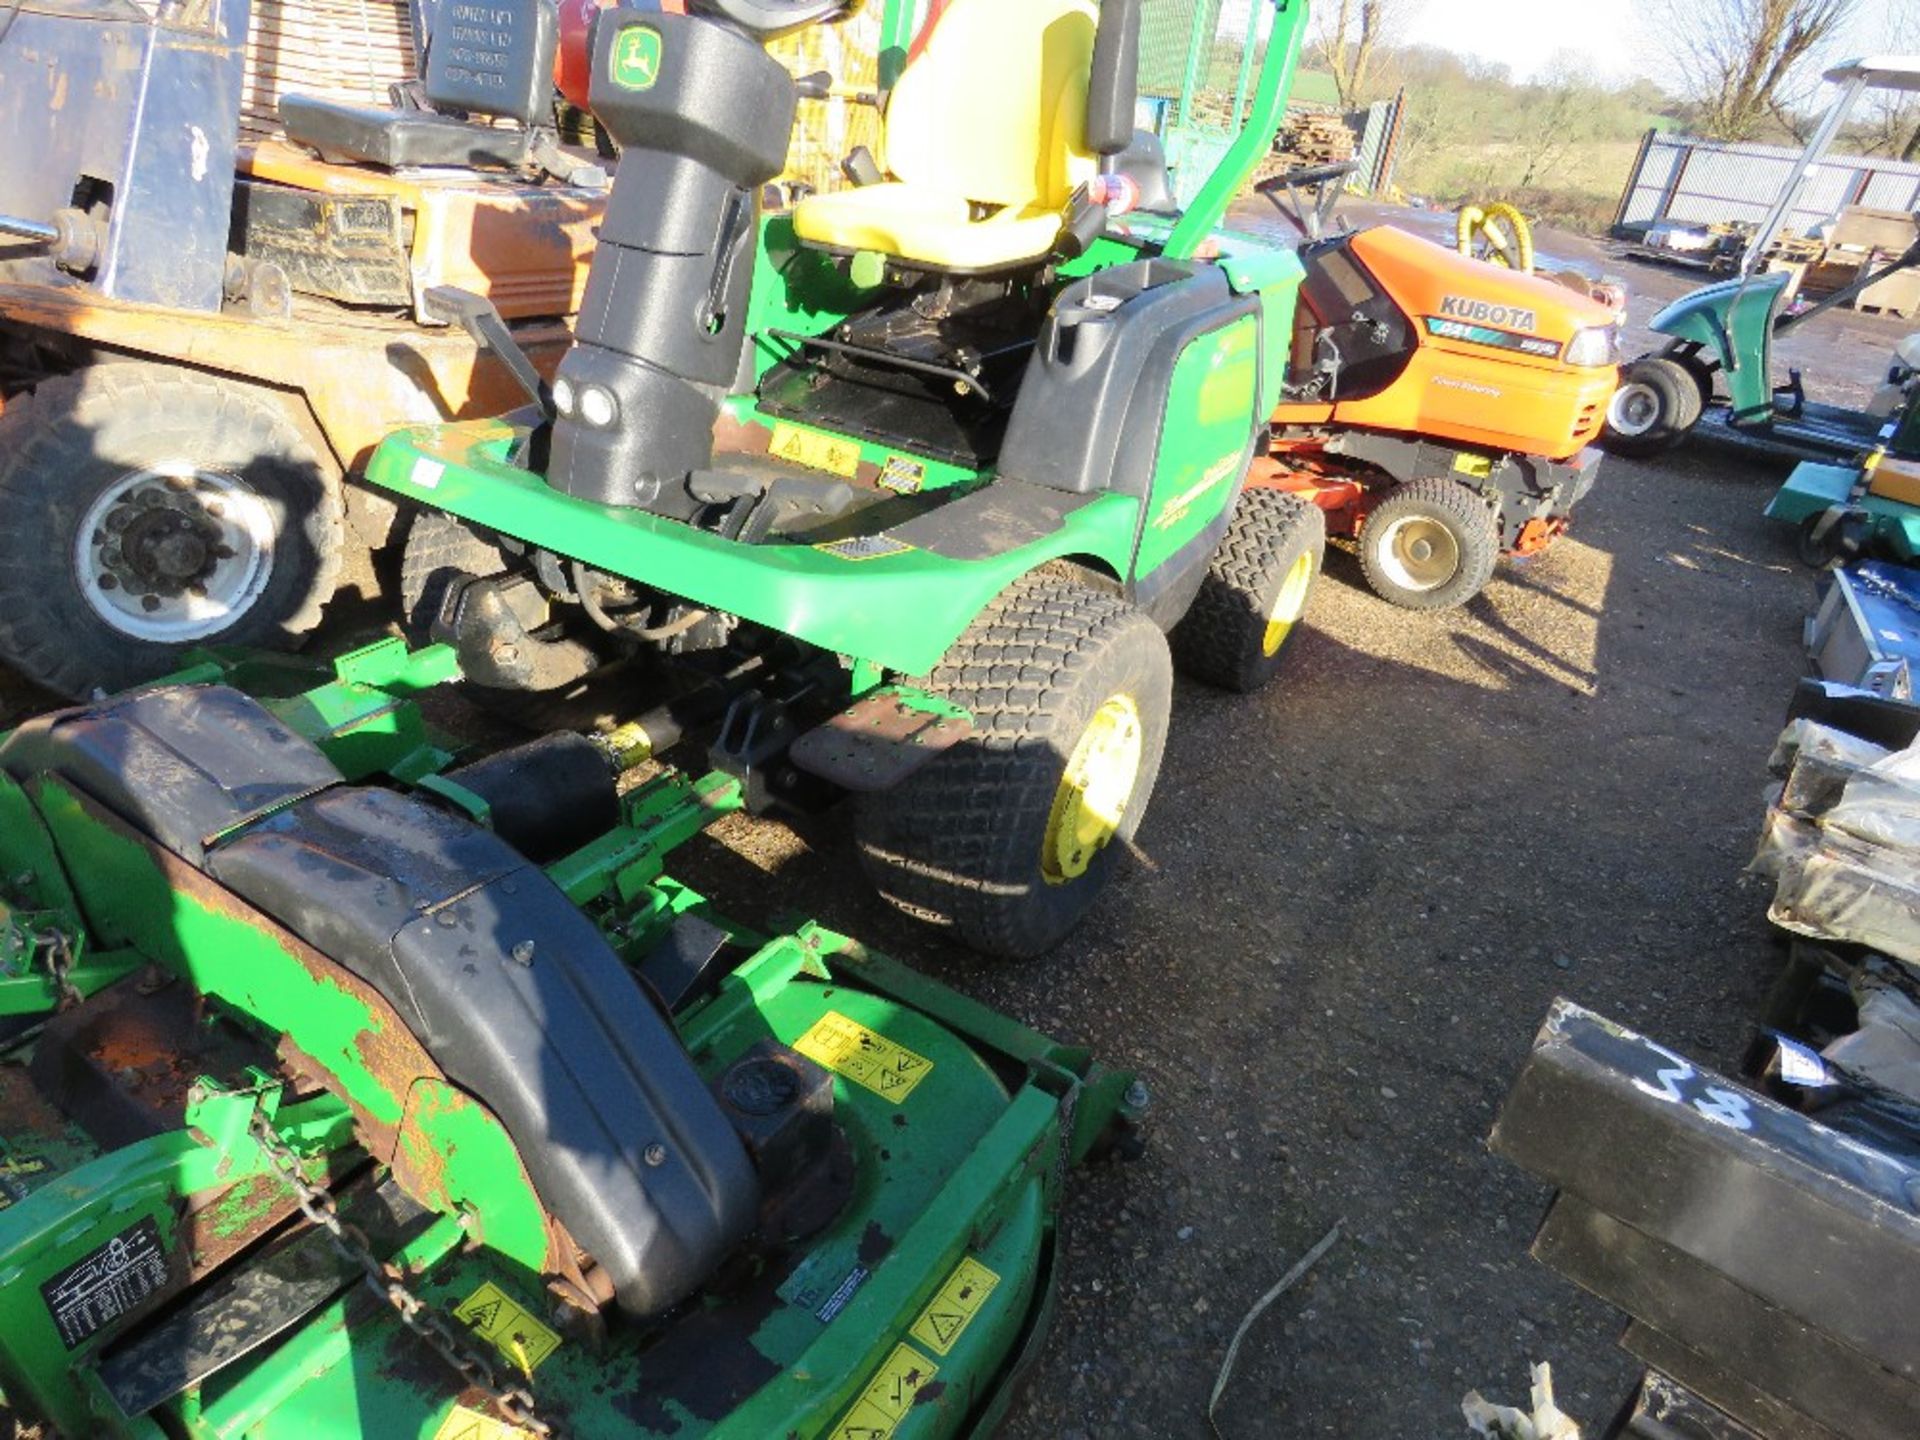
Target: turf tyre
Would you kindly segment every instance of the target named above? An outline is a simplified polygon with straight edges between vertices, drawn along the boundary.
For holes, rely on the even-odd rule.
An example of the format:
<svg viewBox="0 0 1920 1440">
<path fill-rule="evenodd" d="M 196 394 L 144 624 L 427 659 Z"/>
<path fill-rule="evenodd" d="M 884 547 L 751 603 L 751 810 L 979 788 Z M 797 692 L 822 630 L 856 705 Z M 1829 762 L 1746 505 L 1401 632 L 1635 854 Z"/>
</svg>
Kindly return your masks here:
<svg viewBox="0 0 1920 1440">
<path fill-rule="evenodd" d="M 1309 592 L 1323 563 L 1326 531 L 1323 511 L 1311 503 L 1272 488 L 1244 490 L 1196 597 L 1169 638 L 1175 663 L 1184 673 L 1215 687 L 1243 694 L 1259 690 L 1275 676 L 1297 631 L 1297 621 L 1306 601 L 1306 592 L 1296 592 L 1288 583 L 1304 565 Z M 1276 606 L 1284 599 L 1291 614 L 1274 647 L 1269 650 L 1269 628 L 1276 623 Z"/>
<path fill-rule="evenodd" d="M 1172 663 L 1165 636 L 1147 616 L 1116 596 L 1048 574 L 1034 574 L 1017 581 L 977 618 L 922 684 L 972 711 L 974 734 L 889 791 L 860 797 L 855 832 L 863 867 L 883 898 L 911 916 L 950 928 L 977 951 L 1005 958 L 1030 958 L 1055 946 L 1085 914 L 1122 861 L 1151 797 L 1165 745 L 1171 705 Z M 1068 762 L 1104 704 L 1120 694 L 1131 698 L 1142 727 L 1139 768 L 1115 833 L 1076 878 L 1050 883 L 1043 869 L 1042 851 Z"/>
<path fill-rule="evenodd" d="M 1429 611 L 1456 607 L 1476 596 L 1490 579 L 1500 554 L 1498 527 L 1493 510 L 1485 498 L 1467 486 L 1451 480 L 1428 477 L 1400 485 L 1369 512 L 1358 536 L 1358 551 L 1364 578 L 1378 596 L 1402 608 Z M 1406 564 L 1395 557 L 1395 540 L 1409 525 L 1437 526 L 1451 542 L 1456 559 L 1444 581 L 1412 584 Z"/>
</svg>

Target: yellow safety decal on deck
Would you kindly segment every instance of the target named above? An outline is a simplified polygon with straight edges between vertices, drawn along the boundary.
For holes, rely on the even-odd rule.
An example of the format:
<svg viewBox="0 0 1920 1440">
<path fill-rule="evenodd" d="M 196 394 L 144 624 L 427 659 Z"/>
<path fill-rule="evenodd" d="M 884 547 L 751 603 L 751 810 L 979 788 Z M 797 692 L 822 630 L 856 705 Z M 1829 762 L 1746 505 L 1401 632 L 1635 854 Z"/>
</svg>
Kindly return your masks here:
<svg viewBox="0 0 1920 1440">
<path fill-rule="evenodd" d="M 796 1051 L 894 1103 L 902 1102 L 932 1069 L 934 1063 L 837 1012 L 829 1011 L 793 1044 Z"/>
<path fill-rule="evenodd" d="M 888 1440 L 912 1407 L 919 1392 L 930 1383 L 937 1373 L 937 1366 L 905 1343 L 897 1345 L 851 1408 L 830 1434 L 830 1440 Z"/>
<path fill-rule="evenodd" d="M 522 1375 L 529 1375 L 560 1346 L 561 1337 L 495 1284 L 487 1281 L 453 1311 L 455 1318 L 472 1328 L 479 1337 L 493 1344 Z"/>
<path fill-rule="evenodd" d="M 1492 460 L 1487 457 L 1463 452 L 1456 454 L 1451 467 L 1458 472 L 1480 478 L 1489 477 L 1492 467 Z"/>
<path fill-rule="evenodd" d="M 860 458 L 859 446 L 854 442 L 802 429 L 784 422 L 776 422 L 772 432 L 768 454 L 777 459 L 850 478 L 856 476 Z"/>
<path fill-rule="evenodd" d="M 457 1403 L 433 1436 L 431 1440 L 532 1440 L 528 1431 Z"/>
<path fill-rule="evenodd" d="M 1000 1281 L 998 1275 L 971 1257 L 965 1257 L 921 1313 L 909 1332 L 911 1336 L 941 1356 L 946 1356 Z"/>
</svg>

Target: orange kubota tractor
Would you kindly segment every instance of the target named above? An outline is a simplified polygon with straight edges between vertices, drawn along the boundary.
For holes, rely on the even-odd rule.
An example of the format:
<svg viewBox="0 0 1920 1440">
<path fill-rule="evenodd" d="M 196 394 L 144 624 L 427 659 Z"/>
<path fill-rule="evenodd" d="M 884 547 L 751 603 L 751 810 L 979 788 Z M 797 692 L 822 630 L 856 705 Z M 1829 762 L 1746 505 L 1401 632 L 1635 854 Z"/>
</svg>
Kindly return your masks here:
<svg viewBox="0 0 1920 1440">
<path fill-rule="evenodd" d="M 1247 481 L 1304 495 L 1325 510 L 1331 533 L 1356 536 L 1363 573 L 1377 595 L 1403 607 L 1429 610 L 1458 606 L 1480 592 L 1501 556 L 1537 554 L 1565 530 L 1571 510 L 1593 484 L 1600 453 L 1592 448 L 1618 380 L 1617 309 L 1563 283 L 1471 258 L 1387 225 L 1321 237 L 1329 202 L 1324 193 L 1316 214 L 1298 201 L 1298 186 L 1341 179 L 1347 167 L 1326 167 L 1338 173 L 1296 172 L 1262 185 L 1272 195 L 1289 184 L 1296 188 L 1294 218 L 1309 237 L 1297 253 L 1305 266 L 1284 398 L 1273 414 L 1269 453 Z"/>
</svg>

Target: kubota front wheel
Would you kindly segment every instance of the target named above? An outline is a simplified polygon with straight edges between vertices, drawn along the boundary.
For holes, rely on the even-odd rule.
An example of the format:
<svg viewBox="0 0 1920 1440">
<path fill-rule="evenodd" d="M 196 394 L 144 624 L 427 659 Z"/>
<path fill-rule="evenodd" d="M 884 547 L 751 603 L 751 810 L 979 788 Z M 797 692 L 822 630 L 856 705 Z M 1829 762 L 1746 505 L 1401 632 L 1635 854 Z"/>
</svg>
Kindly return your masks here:
<svg viewBox="0 0 1920 1440">
<path fill-rule="evenodd" d="M 1359 558 L 1367 582 L 1379 597 L 1407 609 L 1435 610 L 1459 606 L 1478 594 L 1489 580 L 1499 557 L 1499 532 L 1493 509 L 1479 493 L 1451 479 L 1424 478 L 1397 487 L 1368 513 L 1358 537 Z"/>
<path fill-rule="evenodd" d="M 277 394 L 254 386 L 174 366 L 130 362 L 101 364 L 47 379 L 0 414 L 0 655 L 35 682 L 72 698 L 120 689 L 175 669 L 188 649 L 207 644 L 290 645 L 317 623 L 339 573 L 344 543 L 342 496 L 330 463 L 307 444 Z"/>
<path fill-rule="evenodd" d="M 863 864 L 882 896 L 909 915 L 953 928 L 966 943 L 985 953 L 1014 958 L 1034 957 L 1058 943 L 1082 917 L 1113 873 L 1147 809 L 1164 750 L 1171 706 L 1172 665 L 1165 637 L 1148 617 L 1116 596 L 1044 574 L 1023 578 L 995 601 L 950 649 L 925 685 L 972 711 L 974 733 L 892 790 L 861 798 L 856 830 Z"/>
</svg>

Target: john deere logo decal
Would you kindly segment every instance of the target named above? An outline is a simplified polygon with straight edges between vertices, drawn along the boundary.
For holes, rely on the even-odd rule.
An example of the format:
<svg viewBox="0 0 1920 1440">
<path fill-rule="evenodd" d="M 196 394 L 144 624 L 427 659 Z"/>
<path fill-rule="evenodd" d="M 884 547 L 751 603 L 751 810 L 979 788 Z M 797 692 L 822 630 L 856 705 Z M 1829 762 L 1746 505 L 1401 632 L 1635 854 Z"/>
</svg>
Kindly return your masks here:
<svg viewBox="0 0 1920 1440">
<path fill-rule="evenodd" d="M 612 57 L 612 77 L 617 84 L 632 90 L 643 90 L 652 87 L 657 80 L 661 57 L 661 38 L 658 32 L 645 26 L 635 26 L 622 31 L 617 38 Z"/>
</svg>

